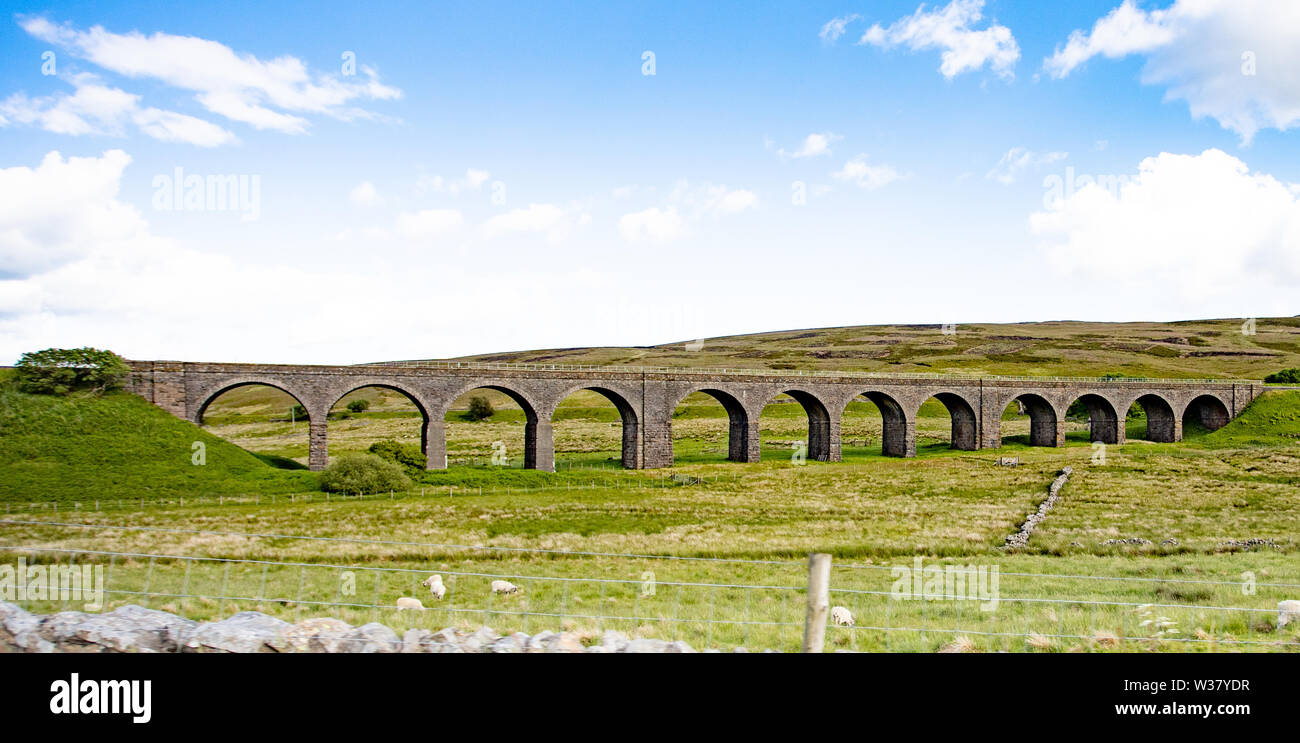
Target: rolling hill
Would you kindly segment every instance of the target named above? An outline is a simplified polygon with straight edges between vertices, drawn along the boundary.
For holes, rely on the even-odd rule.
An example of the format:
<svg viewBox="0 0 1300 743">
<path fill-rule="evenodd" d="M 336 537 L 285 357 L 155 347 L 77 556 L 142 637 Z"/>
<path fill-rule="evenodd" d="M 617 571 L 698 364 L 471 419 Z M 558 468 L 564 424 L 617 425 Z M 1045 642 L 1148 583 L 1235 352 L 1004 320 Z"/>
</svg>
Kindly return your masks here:
<svg viewBox="0 0 1300 743">
<path fill-rule="evenodd" d="M 980 374 L 1094 376 L 1116 372 L 1130 376 L 1260 378 L 1279 369 L 1300 366 L 1300 321 L 1299 317 L 1256 318 L 1252 333 L 1243 332 L 1244 319 L 1109 323 L 1068 321 L 1003 324 L 959 324 L 948 333 L 939 325 L 854 326 L 773 332 L 682 341 L 647 347 L 560 348 L 474 355 L 459 360 L 532 363 L 852 370 L 891 372 L 956 372 Z"/>
</svg>

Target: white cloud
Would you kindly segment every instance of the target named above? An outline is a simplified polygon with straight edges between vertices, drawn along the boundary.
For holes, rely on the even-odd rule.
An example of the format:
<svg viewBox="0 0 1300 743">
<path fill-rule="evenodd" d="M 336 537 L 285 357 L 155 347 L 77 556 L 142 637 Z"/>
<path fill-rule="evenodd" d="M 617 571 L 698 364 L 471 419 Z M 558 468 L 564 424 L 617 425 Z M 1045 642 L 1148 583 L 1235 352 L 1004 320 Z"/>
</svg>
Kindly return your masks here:
<svg viewBox="0 0 1300 743">
<path fill-rule="evenodd" d="M 53 269 L 84 257 L 98 245 L 110 246 L 145 239 L 146 225 L 135 209 L 116 200 L 121 174 L 132 159 L 122 150 L 110 150 L 101 157 L 76 157 L 64 159 L 58 152 L 48 153 L 37 168 L 15 167 L 0 169 L 0 275 L 26 276 Z"/>
<path fill-rule="evenodd" d="M 597 301 L 616 300 L 623 289 L 608 277 L 588 269 L 549 268 L 540 263 L 512 273 L 507 266 L 493 275 L 496 296 L 486 296 L 471 278 L 481 267 L 459 265 L 443 256 L 373 244 L 365 233 L 334 251 L 337 256 L 356 255 L 352 263 L 317 262 L 304 255 L 263 254 L 270 262 L 201 252 L 155 232 L 136 209 L 118 199 L 119 182 L 130 175 L 130 156 L 114 149 L 98 157 L 66 158 L 51 152 L 37 166 L 0 168 L 0 357 L 11 363 L 23 352 L 48 347 L 104 346 L 132 358 L 315 363 L 345 363 L 487 351 L 538 342 L 558 345 L 571 330 L 536 339 L 573 316 L 587 316 L 595 287 L 610 287 Z M 347 286 L 328 302 L 316 302 L 305 318 L 302 293 L 285 287 Z M 393 333 L 374 333 L 376 317 L 386 318 Z M 555 286 L 581 287 L 567 297 L 555 297 Z M 429 291 L 429 276 L 438 276 L 438 292 Z M 231 286 L 240 288 L 240 301 L 231 301 Z M 484 335 L 483 327 L 502 330 Z"/>
<path fill-rule="evenodd" d="M 642 211 L 623 215 L 619 221 L 619 231 L 623 238 L 631 243 L 645 239 L 656 241 L 670 241 L 682 236 L 684 229 L 684 223 L 682 218 L 674 207 L 661 208 L 653 207 Z"/>
<path fill-rule="evenodd" d="M 194 117 L 176 112 L 162 110 L 155 108 L 147 108 L 136 112 L 132 116 L 133 122 L 147 135 L 162 141 L 186 143 L 204 147 L 213 147 L 237 141 L 232 133 L 213 123 Z"/>
<path fill-rule="evenodd" d="M 797 150 L 790 152 L 783 149 L 778 150 L 778 155 L 784 158 L 792 159 L 830 155 L 832 153 L 830 145 L 843 137 L 831 132 L 821 132 L 807 135 Z"/>
<path fill-rule="evenodd" d="M 23 17 L 18 24 L 32 36 L 58 46 L 98 66 L 127 77 L 152 79 L 194 93 L 199 104 L 216 114 L 258 128 L 296 134 L 305 132 L 309 124 L 303 114 L 320 114 L 342 119 L 373 116 L 353 106 L 355 100 L 387 100 L 400 98 L 402 91 L 379 83 L 373 69 L 362 66 L 362 78 L 310 72 L 301 60 L 287 55 L 264 61 L 250 54 L 240 54 L 219 42 L 191 36 L 180 36 L 158 32 L 147 36 L 136 31 L 118 35 L 99 26 L 82 31 L 67 24 L 59 25 L 41 17 Z"/>
<path fill-rule="evenodd" d="M 187 143 L 205 147 L 212 147 L 237 141 L 234 135 L 221 127 L 198 118 L 175 112 L 139 106 L 139 96 L 100 83 L 94 76 L 82 74 L 70 79 L 75 91 L 31 99 L 21 92 L 13 94 L 0 103 L 0 126 L 5 126 L 10 118 L 13 123 L 33 125 L 54 133 L 77 136 L 86 135 L 123 136 L 126 122 L 133 123 L 146 135 L 162 141 Z"/>
<path fill-rule="evenodd" d="M 1271 283 L 1300 288 L 1300 193 L 1267 174 L 1252 174 L 1244 162 L 1213 148 L 1198 155 L 1162 154 L 1142 160 L 1136 176 L 1109 189 L 1093 181 L 1052 201 L 1046 210 L 1030 216 L 1031 232 L 1044 238 L 1050 262 L 1061 272 L 1081 279 L 1100 280 L 1106 296 L 1118 296 L 1118 289 L 1130 287 L 1167 294 L 1177 293 L 1205 302 L 1229 293 L 1242 301 L 1257 299 L 1264 285 Z"/>
<path fill-rule="evenodd" d="M 1069 153 L 1061 152 L 1050 152 L 1042 153 L 1034 152 L 1022 147 L 1013 147 L 1004 154 L 996 165 L 986 174 L 985 178 L 1008 185 L 1012 183 L 1025 171 L 1031 168 L 1049 164 L 1065 159 Z"/>
<path fill-rule="evenodd" d="M 497 237 L 513 233 L 544 233 L 552 242 L 564 239 L 571 231 L 575 216 L 571 211 L 552 204 L 531 204 L 527 207 L 516 209 L 491 217 L 483 226 L 484 234 L 488 237 Z M 577 220 L 581 222 L 580 215 Z"/>
<path fill-rule="evenodd" d="M 882 187 L 897 180 L 902 177 L 896 169 L 888 165 L 868 165 L 866 155 L 859 155 L 847 162 L 840 170 L 832 173 L 833 177 L 840 180 L 853 183 L 862 188 L 871 190 Z"/>
<path fill-rule="evenodd" d="M 463 178 L 457 179 L 447 179 L 440 175 L 422 175 L 417 179 L 416 188 L 417 192 L 422 194 L 427 192 L 446 193 L 454 195 L 469 191 L 477 191 L 490 177 L 489 171 L 480 169 L 468 168 Z"/>
<path fill-rule="evenodd" d="M 735 188 L 707 182 L 695 183 L 683 179 L 675 183 L 664 205 L 622 215 L 618 223 L 620 233 L 625 240 L 632 242 L 643 240 L 666 242 L 683 237 L 688 233 L 688 226 L 705 220 L 732 216 L 758 208 L 759 196 L 752 190 Z"/>
<path fill-rule="evenodd" d="M 409 212 L 400 214 L 397 219 L 397 231 L 408 238 L 427 238 L 451 233 L 461 227 L 464 220 L 460 211 L 452 209 L 429 209 L 416 212 Z"/>
<path fill-rule="evenodd" d="M 706 183 L 693 184 L 685 179 L 677 182 L 669 196 L 669 201 L 683 208 L 694 218 L 699 218 L 709 214 L 733 214 L 757 207 L 758 197 L 753 191 L 744 189 L 733 189 L 725 185 Z"/>
<path fill-rule="evenodd" d="M 983 29 L 974 29 L 970 26 L 981 21 L 984 0 L 953 0 L 946 6 L 926 13 L 924 5 L 919 6 L 913 15 L 902 18 L 887 27 L 874 24 L 860 37 L 859 44 L 868 44 L 887 49 L 901 45 L 913 51 L 941 49 L 941 72 L 948 80 L 964 72 L 976 70 L 987 64 L 1001 76 L 1009 78 L 1020 55 L 1019 49 L 1010 29 L 995 22 Z"/>
<path fill-rule="evenodd" d="M 1060 78 L 1066 76 L 1076 67 L 1099 54 L 1113 59 L 1137 52 L 1146 52 L 1165 45 L 1172 41 L 1175 35 L 1168 18 L 1168 11 L 1156 10 L 1149 13 L 1136 7 L 1132 0 L 1125 0 L 1121 5 L 1096 22 L 1090 34 L 1077 30 L 1071 33 L 1065 48 L 1058 47 L 1053 56 L 1044 61 L 1044 67 L 1053 77 Z"/>
<path fill-rule="evenodd" d="M 834 18 L 823 25 L 819 33 L 819 37 L 826 43 L 833 43 L 844 34 L 848 25 L 862 17 L 858 14 L 854 13 L 845 16 Z"/>
<path fill-rule="evenodd" d="M 349 194 L 349 200 L 354 204 L 362 206 L 376 206 L 382 203 L 382 199 L 379 195 L 375 186 L 370 181 L 363 181 L 353 188 Z"/>
<path fill-rule="evenodd" d="M 1194 117 L 1210 116 L 1248 142 L 1261 127 L 1285 130 L 1300 122 L 1300 15 L 1300 4 L 1281 0 L 1177 0 L 1165 9 L 1144 11 L 1131 0 L 1127 0 L 1096 22 L 1089 33 L 1077 30 L 1044 63 L 1044 69 L 1055 78 L 1063 78 L 1093 57 L 1119 58 L 1136 53 L 1147 56 L 1141 76 L 1142 83 L 1166 86 L 1166 98 L 1186 100 Z"/>
</svg>

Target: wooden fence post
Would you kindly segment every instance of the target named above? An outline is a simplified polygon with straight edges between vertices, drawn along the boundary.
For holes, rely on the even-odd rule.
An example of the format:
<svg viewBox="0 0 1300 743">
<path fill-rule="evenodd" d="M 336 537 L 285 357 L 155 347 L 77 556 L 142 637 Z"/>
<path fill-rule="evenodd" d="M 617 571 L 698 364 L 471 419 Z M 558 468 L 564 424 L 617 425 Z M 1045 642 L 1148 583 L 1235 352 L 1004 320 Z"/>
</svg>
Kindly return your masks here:
<svg viewBox="0 0 1300 743">
<path fill-rule="evenodd" d="M 809 557 L 809 573 L 807 595 L 807 608 L 803 646 L 803 653 L 821 653 L 823 648 L 829 603 L 829 578 L 831 562 L 831 555 L 823 553 L 812 553 Z"/>
</svg>

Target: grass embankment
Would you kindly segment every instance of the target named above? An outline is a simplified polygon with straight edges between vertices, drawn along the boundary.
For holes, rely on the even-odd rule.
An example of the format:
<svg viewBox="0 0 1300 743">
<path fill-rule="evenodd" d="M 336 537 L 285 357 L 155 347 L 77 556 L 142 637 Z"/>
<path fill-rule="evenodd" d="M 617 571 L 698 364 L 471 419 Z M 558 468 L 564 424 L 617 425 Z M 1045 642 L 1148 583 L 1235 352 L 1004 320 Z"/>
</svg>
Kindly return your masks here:
<svg viewBox="0 0 1300 743">
<path fill-rule="evenodd" d="M 96 499 L 153 497 L 183 493 L 200 493 L 217 496 L 257 492 L 278 493 L 316 489 L 314 474 L 290 471 L 270 465 L 295 466 L 278 461 L 274 455 L 256 455 L 171 415 L 135 395 L 124 392 L 64 397 L 28 394 L 18 391 L 9 379 L 0 379 L 0 501 L 31 501 L 90 502 Z M 195 442 L 202 444 L 206 464 L 194 465 Z"/>
</svg>

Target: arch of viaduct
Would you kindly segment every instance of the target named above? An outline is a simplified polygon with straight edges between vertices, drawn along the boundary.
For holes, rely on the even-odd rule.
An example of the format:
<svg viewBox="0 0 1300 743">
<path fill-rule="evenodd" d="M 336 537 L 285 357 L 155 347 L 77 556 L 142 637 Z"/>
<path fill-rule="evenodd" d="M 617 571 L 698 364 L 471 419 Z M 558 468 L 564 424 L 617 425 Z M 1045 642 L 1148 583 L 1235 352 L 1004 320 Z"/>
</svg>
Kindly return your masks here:
<svg viewBox="0 0 1300 743">
<path fill-rule="evenodd" d="M 1065 440 L 1065 412 L 1078 399 L 1089 408 L 1091 440 L 1115 444 L 1125 442 L 1125 417 L 1134 402 L 1144 408 L 1148 421 L 1147 439 L 1163 442 L 1181 441 L 1184 420 L 1189 416 L 1211 430 L 1226 424 L 1262 391 L 1262 382 L 1237 380 L 1105 379 L 891 375 L 845 372 L 783 372 L 760 370 L 597 368 L 440 362 L 354 366 L 262 365 L 134 360 L 128 389 L 181 418 L 200 424 L 206 407 L 219 395 L 236 387 L 255 384 L 273 386 L 293 396 L 309 413 L 310 469 L 322 469 L 328 461 L 327 412 L 346 394 L 364 387 L 380 386 L 405 394 L 423 414 L 422 445 L 430 470 L 447 467 L 445 416 L 458 396 L 478 388 L 496 389 L 512 398 L 525 412 L 525 468 L 554 470 L 552 416 L 560 402 L 578 390 L 596 390 L 618 408 L 623 422 L 622 461 L 626 468 L 662 468 L 673 464 L 672 415 L 678 403 L 691 393 L 702 392 L 720 401 L 729 416 L 729 460 L 749 462 L 759 461 L 759 414 L 768 403 L 784 392 L 803 406 L 809 420 L 808 458 L 825 461 L 841 460 L 840 420 L 849 401 L 868 398 L 882 411 L 884 454 L 908 458 L 916 454 L 916 419 L 921 403 L 935 396 L 951 414 L 951 446 L 967 450 L 1001 447 L 1001 414 L 1012 401 L 1021 401 L 1031 418 L 1030 444 L 1061 447 Z"/>
</svg>

